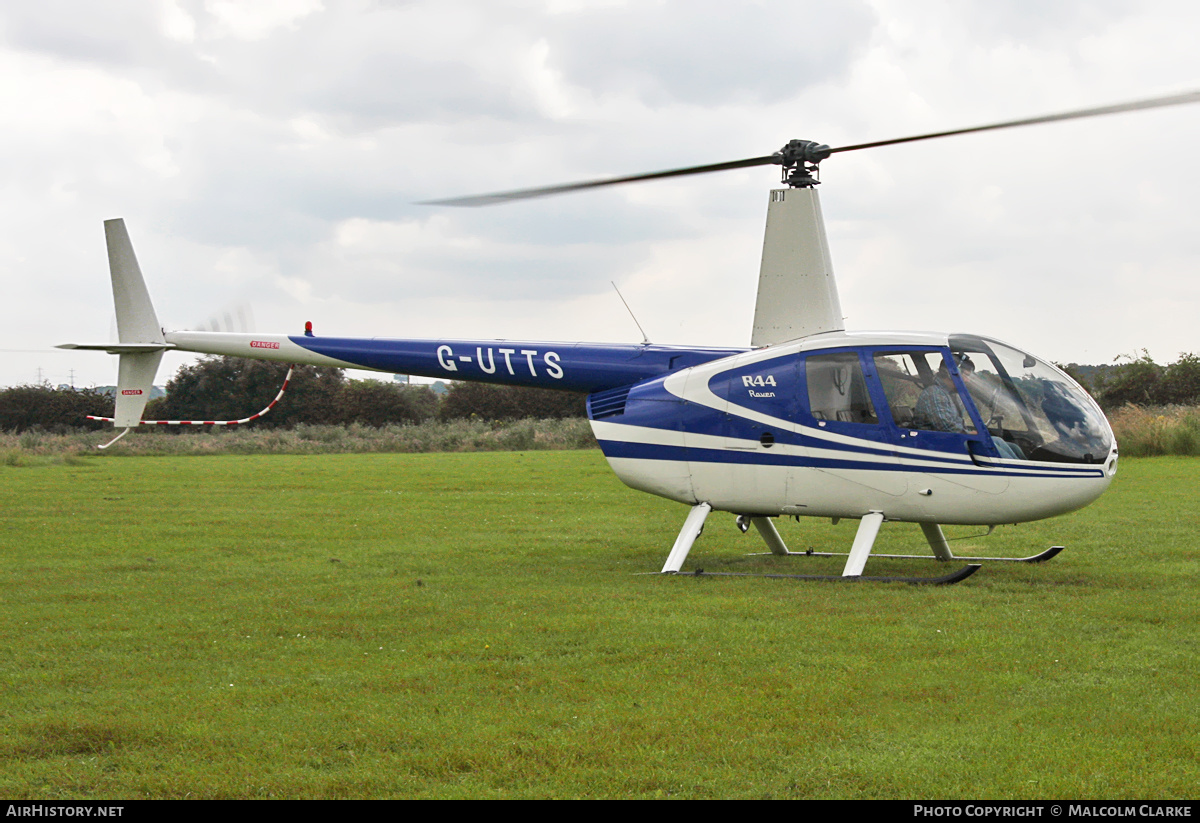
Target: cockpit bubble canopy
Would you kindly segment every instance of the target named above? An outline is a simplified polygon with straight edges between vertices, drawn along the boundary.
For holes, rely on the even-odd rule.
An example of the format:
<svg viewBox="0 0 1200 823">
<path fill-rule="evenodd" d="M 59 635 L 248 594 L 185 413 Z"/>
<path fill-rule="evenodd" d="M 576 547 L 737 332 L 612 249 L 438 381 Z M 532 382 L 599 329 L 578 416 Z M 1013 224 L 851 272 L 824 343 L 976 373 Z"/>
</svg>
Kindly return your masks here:
<svg viewBox="0 0 1200 823">
<path fill-rule="evenodd" d="M 993 436 L 1018 445 L 1030 460 L 1069 463 L 1103 463 L 1108 459 L 1113 443 L 1112 433 L 1101 410 L 1078 384 L 1057 367 L 999 341 L 968 335 L 950 335 L 950 348 L 963 381 L 986 427 Z"/>
</svg>

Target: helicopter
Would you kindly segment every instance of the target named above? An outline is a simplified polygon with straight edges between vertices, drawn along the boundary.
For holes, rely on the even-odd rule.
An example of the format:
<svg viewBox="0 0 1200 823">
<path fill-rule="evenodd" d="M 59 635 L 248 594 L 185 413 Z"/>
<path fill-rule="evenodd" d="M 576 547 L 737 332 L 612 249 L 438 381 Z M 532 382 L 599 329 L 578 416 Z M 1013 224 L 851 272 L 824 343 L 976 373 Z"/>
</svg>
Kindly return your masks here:
<svg viewBox="0 0 1200 823">
<path fill-rule="evenodd" d="M 774 556 L 845 556 L 842 575 L 778 575 L 805 579 L 955 583 L 992 561 L 1042 562 L 1060 553 L 1061 545 L 1023 558 L 956 556 L 943 531 L 943 525 L 997 526 L 1054 517 L 1089 505 L 1107 489 L 1118 469 L 1118 446 L 1104 414 L 1085 390 L 1061 369 L 1007 342 L 969 333 L 846 331 L 817 189 L 820 163 L 838 153 L 957 135 L 1199 102 L 1200 91 L 841 147 L 795 139 L 773 154 L 709 165 L 435 201 L 424 205 L 472 207 L 666 178 L 766 165 L 780 165 L 782 187 L 770 191 L 752 334 L 745 348 L 507 340 L 355 338 L 317 336 L 309 323 L 301 335 L 166 330 L 160 326 L 123 219 L 104 223 L 120 342 L 105 344 L 62 344 L 60 348 L 102 350 L 120 357 L 114 416 L 107 419 L 124 434 L 141 424 L 244 423 L 259 415 L 236 421 L 146 421 L 141 418 L 163 353 L 170 350 L 587 393 L 587 418 L 608 464 L 625 485 L 690 507 L 660 573 L 678 575 L 711 512 L 729 512 L 744 533 L 753 526 Z M 957 572 L 935 577 L 873 577 L 863 574 L 884 521 L 919 523 L 932 555 L 883 555 L 966 563 Z M 859 520 L 848 553 L 792 552 L 774 525 L 779 516 Z"/>
</svg>

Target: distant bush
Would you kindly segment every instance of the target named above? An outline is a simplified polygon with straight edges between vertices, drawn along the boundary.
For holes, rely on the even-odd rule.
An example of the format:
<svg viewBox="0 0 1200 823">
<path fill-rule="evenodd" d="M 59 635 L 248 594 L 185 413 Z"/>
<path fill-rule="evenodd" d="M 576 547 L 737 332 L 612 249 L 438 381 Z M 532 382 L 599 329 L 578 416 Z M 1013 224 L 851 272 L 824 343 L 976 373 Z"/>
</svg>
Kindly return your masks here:
<svg viewBox="0 0 1200 823">
<path fill-rule="evenodd" d="M 357 424 L 377 427 L 396 424 L 416 424 L 437 417 L 442 420 L 473 418 L 484 420 L 553 419 L 584 416 L 584 395 L 548 390 L 454 382 L 441 402 L 428 386 L 408 386 L 372 380 L 346 380 L 340 369 L 299 366 L 295 370 L 287 392 L 277 405 L 254 425 L 270 428 L 285 428 L 300 424 L 316 425 Z M 146 419 L 232 420 L 248 416 L 264 408 L 276 395 L 287 370 L 286 365 L 226 357 L 208 357 L 180 370 L 167 385 L 167 396 L 148 405 Z"/>
<path fill-rule="evenodd" d="M 415 424 L 432 418 L 437 414 L 438 399 L 428 387 L 401 385 L 372 380 L 346 380 L 341 369 L 309 366 L 296 366 L 287 391 L 270 413 L 254 422 L 255 427 L 278 429 L 300 425 L 343 425 L 358 424 L 376 427 L 395 424 Z M 183 368 L 167 383 L 167 396 L 147 404 L 145 419 L 197 420 L 231 420 L 244 418 L 260 411 L 274 399 L 282 385 L 288 366 L 281 364 L 227 357 L 207 357 L 192 365 Z"/>
<path fill-rule="evenodd" d="M 1153 405 L 1158 403 L 1164 368 L 1153 361 L 1147 352 L 1143 351 L 1142 355 L 1128 358 L 1129 362 L 1112 367 L 1104 376 L 1104 382 L 1101 386 L 1099 399 L 1102 404 L 1110 408 L 1117 408 L 1128 405 Z"/>
<path fill-rule="evenodd" d="M 466 382 L 451 383 L 439 411 L 439 418 L 444 421 L 448 420 L 476 418 L 484 420 L 555 419 L 586 416 L 586 394 L 528 387 L 506 386 Z"/>
<path fill-rule="evenodd" d="M 18 386 L 0 390 L 0 431 L 17 432 L 36 430 L 63 432 L 79 428 L 98 429 L 107 424 L 88 421 L 87 415 L 111 416 L 113 408 L 112 398 L 100 392 L 92 390 L 58 389 L 47 386 Z"/>
<path fill-rule="evenodd" d="M 1194 354 L 1186 353 L 1181 355 L 1179 360 L 1167 367 L 1162 375 L 1158 398 L 1159 402 L 1166 404 L 1200 404 L 1200 357 Z"/>
<path fill-rule="evenodd" d="M 373 380 L 349 380 L 339 390 L 332 422 L 379 427 L 394 424 L 418 424 L 437 416 L 439 402 L 437 397 L 428 386 L 406 386 Z"/>
<path fill-rule="evenodd" d="M 1087 388 L 1106 410 L 1117 410 L 1127 405 L 1150 406 L 1200 405 L 1200 356 L 1190 353 L 1182 353 L 1176 362 L 1166 366 L 1158 365 L 1144 349 L 1140 354 L 1121 356 L 1115 364 L 1100 366 L 1081 366 L 1073 363 L 1065 369 Z"/>
<path fill-rule="evenodd" d="M 267 406 L 279 392 L 288 368 L 285 364 L 226 357 L 206 357 L 191 365 L 181 368 L 167 384 L 167 396 L 148 403 L 144 416 L 148 419 L 197 420 L 236 420 L 255 414 Z M 287 392 L 276 407 L 266 416 L 255 422 L 256 426 L 268 428 L 286 427 L 300 422 L 313 423 L 339 423 L 339 394 L 346 382 L 342 370 L 328 367 L 296 366 Z"/>
</svg>

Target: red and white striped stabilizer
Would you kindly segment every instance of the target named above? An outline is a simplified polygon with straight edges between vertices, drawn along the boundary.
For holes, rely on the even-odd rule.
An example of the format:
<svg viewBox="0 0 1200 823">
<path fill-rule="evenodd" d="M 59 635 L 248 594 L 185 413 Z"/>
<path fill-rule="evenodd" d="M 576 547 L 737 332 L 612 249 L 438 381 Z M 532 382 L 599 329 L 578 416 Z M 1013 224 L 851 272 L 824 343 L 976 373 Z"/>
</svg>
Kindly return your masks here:
<svg viewBox="0 0 1200 823">
<path fill-rule="evenodd" d="M 257 413 L 248 417 L 237 420 L 226 421 L 200 420 L 141 420 L 139 425 L 196 425 L 235 426 L 251 422 L 267 414 L 279 401 L 286 391 L 295 367 L 290 366 L 282 386 L 275 398 L 263 409 Z M 100 421 L 113 422 L 114 418 L 88 415 L 86 419 Z"/>
</svg>

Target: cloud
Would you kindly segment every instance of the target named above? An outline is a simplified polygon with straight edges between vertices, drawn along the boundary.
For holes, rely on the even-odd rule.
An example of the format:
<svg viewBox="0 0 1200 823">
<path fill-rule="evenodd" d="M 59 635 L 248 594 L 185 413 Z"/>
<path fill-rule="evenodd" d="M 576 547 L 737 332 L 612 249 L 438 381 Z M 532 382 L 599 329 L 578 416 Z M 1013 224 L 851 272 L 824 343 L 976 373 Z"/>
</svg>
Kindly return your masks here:
<svg viewBox="0 0 1200 823">
<path fill-rule="evenodd" d="M 0 308 L 0 348 L 43 350 L 7 358 L 0 382 L 33 380 L 39 356 L 109 383 L 113 366 L 103 358 L 50 352 L 53 343 L 106 337 L 111 310 L 100 221 L 125 216 L 161 315 L 186 326 L 235 300 L 252 302 L 259 328 L 299 328 L 305 318 L 343 332 L 639 339 L 608 283 L 616 280 L 655 340 L 738 344 L 747 338 L 772 167 L 661 182 L 479 210 L 434 209 L 413 201 L 728 160 L 768 153 L 793 137 L 845 144 L 1187 89 L 1199 76 L 1192 38 L 1200 12 L 1186 4 L 940 2 L 878 3 L 470 2 L 232 4 L 191 0 L 99 4 L 56 0 L 0 8 L 0 86 L 7 117 L 0 135 L 0 273 L 9 299 Z M 821 192 L 844 306 L 854 327 L 927 327 L 994 333 L 1054 359 L 1098 361 L 1143 346 L 1163 360 L 1194 349 L 1197 165 L 1190 147 L 1200 130 L 1198 106 L 839 155 L 823 164 Z"/>
<path fill-rule="evenodd" d="M 549 16 L 546 20 L 552 64 L 562 69 L 566 81 L 596 94 L 631 95 L 651 106 L 679 104 L 717 106 L 735 102 L 776 101 L 789 98 L 802 88 L 836 80 L 846 74 L 855 55 L 866 47 L 875 19 L 866 3 L 851 2 L 834 4 L 818 2 L 773 3 L 755 2 L 731 4 L 714 0 L 655 2 L 630 6 L 608 6 Z"/>
</svg>

